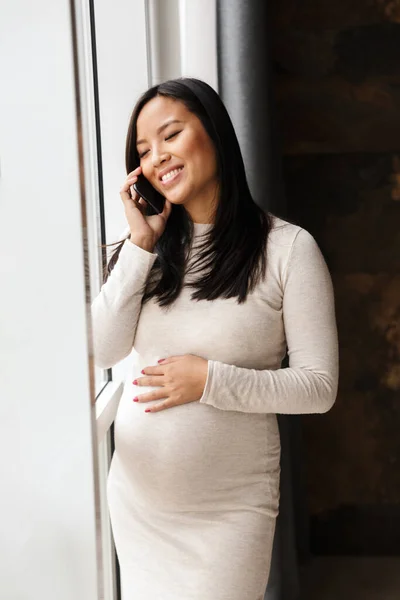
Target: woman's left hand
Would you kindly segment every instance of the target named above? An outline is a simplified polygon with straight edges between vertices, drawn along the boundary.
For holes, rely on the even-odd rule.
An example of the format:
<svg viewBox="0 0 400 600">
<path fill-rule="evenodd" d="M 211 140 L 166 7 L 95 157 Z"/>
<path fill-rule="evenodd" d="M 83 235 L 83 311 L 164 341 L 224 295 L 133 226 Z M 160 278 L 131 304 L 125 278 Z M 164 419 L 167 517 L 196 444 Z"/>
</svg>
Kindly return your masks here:
<svg viewBox="0 0 400 600">
<path fill-rule="evenodd" d="M 159 366 L 150 366 L 145 368 L 142 372 L 144 376 L 136 379 L 133 383 L 138 386 L 146 386 L 157 387 L 160 388 L 138 396 L 133 400 L 140 403 L 158 400 L 164 400 L 146 409 L 146 412 L 157 412 L 165 409 L 199 400 L 203 393 L 207 379 L 208 367 L 208 361 L 198 356 L 192 355 L 185 355 L 183 356 L 175 356 L 159 361 Z"/>
</svg>

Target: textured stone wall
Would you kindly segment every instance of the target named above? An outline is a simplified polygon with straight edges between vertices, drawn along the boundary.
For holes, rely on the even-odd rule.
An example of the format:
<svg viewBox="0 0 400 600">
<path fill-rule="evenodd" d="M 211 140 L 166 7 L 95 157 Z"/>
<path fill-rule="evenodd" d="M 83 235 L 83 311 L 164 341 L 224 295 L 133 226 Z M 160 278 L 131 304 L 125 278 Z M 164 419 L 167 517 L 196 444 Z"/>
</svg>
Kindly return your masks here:
<svg viewBox="0 0 400 600">
<path fill-rule="evenodd" d="M 354 524 L 358 518 L 360 531 L 369 524 L 376 529 L 375 540 L 360 542 L 359 550 L 370 551 L 373 544 L 380 545 L 379 537 L 391 534 L 382 530 L 382 523 L 392 524 L 391 530 L 400 533 L 400 0 L 271 0 L 271 30 L 278 120 L 283 140 L 285 180 L 289 217 L 309 229 L 319 242 L 331 270 L 335 288 L 341 354 L 340 389 L 336 406 L 329 414 L 304 418 L 308 476 L 308 500 L 318 549 L 345 551 L 352 547 L 348 537 L 359 534 Z M 324 534 L 333 530 L 340 531 L 342 540 L 324 539 Z"/>
</svg>

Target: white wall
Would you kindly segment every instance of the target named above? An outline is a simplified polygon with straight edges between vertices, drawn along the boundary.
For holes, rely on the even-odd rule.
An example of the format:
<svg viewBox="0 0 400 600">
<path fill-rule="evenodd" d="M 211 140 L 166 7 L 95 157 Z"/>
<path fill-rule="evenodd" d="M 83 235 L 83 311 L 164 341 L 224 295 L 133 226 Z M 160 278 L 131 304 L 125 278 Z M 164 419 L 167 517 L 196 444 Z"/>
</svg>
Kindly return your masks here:
<svg viewBox="0 0 400 600">
<path fill-rule="evenodd" d="M 94 600 L 97 596 L 97 579 L 92 440 L 92 418 L 90 401 L 80 196 L 70 11 L 69 0 L 9 0 L 1 4 L 0 31 L 0 74 L 2 91 L 0 97 L 0 282 L 0 424 L 1 430 L 0 557 L 0 597 L 5 600 Z"/>
</svg>

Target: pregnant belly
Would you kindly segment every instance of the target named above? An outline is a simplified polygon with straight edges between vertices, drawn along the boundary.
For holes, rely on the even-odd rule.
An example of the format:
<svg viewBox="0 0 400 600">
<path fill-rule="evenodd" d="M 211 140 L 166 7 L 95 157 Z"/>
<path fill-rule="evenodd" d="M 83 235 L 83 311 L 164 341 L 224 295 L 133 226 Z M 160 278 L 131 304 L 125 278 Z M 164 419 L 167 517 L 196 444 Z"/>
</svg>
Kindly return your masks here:
<svg viewBox="0 0 400 600">
<path fill-rule="evenodd" d="M 154 508 L 195 510 L 215 507 L 217 503 L 221 508 L 228 508 L 233 502 L 244 507 L 252 506 L 256 508 L 264 506 L 267 498 L 277 497 L 279 475 L 279 436 L 276 425 L 268 418 L 273 416 L 219 410 L 209 406 L 194 402 L 155 413 L 144 413 L 147 404 L 132 403 L 132 391 L 128 387 L 122 396 L 115 424 L 115 451 L 120 473 L 136 500 Z"/>
</svg>

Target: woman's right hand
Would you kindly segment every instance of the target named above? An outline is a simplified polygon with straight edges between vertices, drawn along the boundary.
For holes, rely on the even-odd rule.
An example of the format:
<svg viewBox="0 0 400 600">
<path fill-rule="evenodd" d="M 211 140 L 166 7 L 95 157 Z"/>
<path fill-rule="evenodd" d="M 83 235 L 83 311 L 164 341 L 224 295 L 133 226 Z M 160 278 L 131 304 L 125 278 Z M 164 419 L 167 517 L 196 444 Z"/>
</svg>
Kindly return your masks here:
<svg viewBox="0 0 400 600">
<path fill-rule="evenodd" d="M 173 205 L 166 199 L 163 212 L 157 215 L 146 216 L 146 212 L 147 202 L 137 194 L 132 185 L 137 181 L 138 176 L 141 172 L 140 166 L 133 171 L 129 173 L 120 191 L 121 198 L 124 204 L 125 213 L 131 234 L 130 238 L 131 242 L 152 253 L 156 243 L 164 231 L 169 216 Z"/>
</svg>

